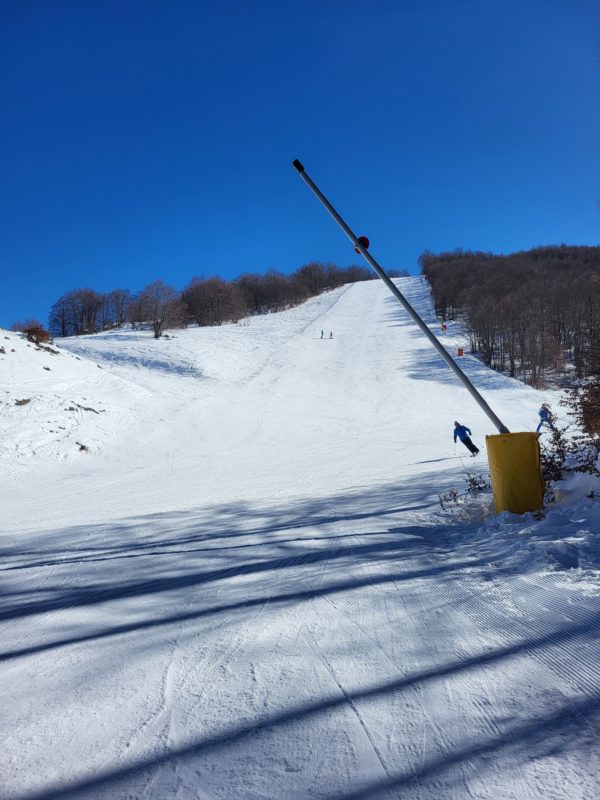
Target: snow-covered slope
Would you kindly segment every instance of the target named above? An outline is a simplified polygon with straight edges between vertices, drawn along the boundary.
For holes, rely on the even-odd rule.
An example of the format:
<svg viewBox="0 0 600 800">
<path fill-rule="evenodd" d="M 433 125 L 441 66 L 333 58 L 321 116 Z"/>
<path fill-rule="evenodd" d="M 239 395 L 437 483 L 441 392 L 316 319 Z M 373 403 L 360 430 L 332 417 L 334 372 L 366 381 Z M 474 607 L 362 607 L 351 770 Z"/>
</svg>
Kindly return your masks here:
<svg viewBox="0 0 600 800">
<path fill-rule="evenodd" d="M 482 448 L 485 433 L 495 433 L 487 420 L 379 281 L 348 286 L 314 299 L 288 312 L 250 319 L 236 325 L 178 331 L 156 342 L 149 332 L 123 331 L 59 341 L 60 357 L 28 349 L 43 365 L 6 357 L 6 362 L 19 364 L 7 377 L 9 405 L 22 396 L 33 398 L 27 407 L 11 406 L 2 453 L 8 472 L 33 457 L 41 473 L 49 474 L 42 461 L 61 457 L 68 462 L 61 474 L 69 482 L 72 522 L 103 513 L 105 502 L 101 486 L 119 480 L 110 513 L 143 513 L 238 498 L 271 500 L 283 496 L 321 495 L 388 482 L 401 483 L 414 475 L 443 474 L 431 484 L 433 498 L 447 477 L 454 482 L 452 434 L 454 418 L 468 423 Z M 510 429 L 531 429 L 536 423 L 540 394 L 518 383 L 491 372 L 467 355 L 461 361 Z M 430 314 L 426 293 L 417 279 L 404 279 L 405 290 L 419 308 Z M 25 491 L 23 510 L 15 487 L 15 524 L 38 524 Z M 449 348 L 465 343 L 448 333 Z M 41 519 L 47 520 L 52 509 L 44 508 Z M 80 452 L 78 441 L 92 453 Z M 46 360 L 54 371 L 45 373 Z"/>
<path fill-rule="evenodd" d="M 593 744 L 599 726 L 600 686 L 598 623 L 600 611 L 595 543 L 598 515 L 593 497 L 562 503 L 544 520 L 490 515 L 489 495 L 451 515 L 440 511 L 437 493 L 463 486 L 468 470 L 485 471 L 484 455 L 472 461 L 452 444 L 453 419 L 466 423 L 483 452 L 489 422 L 379 281 L 342 287 L 292 310 L 219 328 L 176 331 L 157 342 L 145 331 L 121 331 L 60 341 L 49 352 L 2 331 L 0 361 L 3 583 L 1 680 L 6 692 L 0 779 L 9 798 L 359 798 L 588 798 L 596 796 L 600 765 Z M 553 398 L 490 371 L 467 354 L 463 367 L 510 430 L 534 430 L 540 401 Z M 417 277 L 398 281 L 411 301 L 434 326 L 426 289 Z M 452 353 L 465 342 L 452 323 L 444 339 Z"/>
<path fill-rule="evenodd" d="M 135 410 L 143 401 L 144 390 L 138 385 L 101 371 L 100 365 L 53 345 L 30 343 L 16 333 L 0 330 L 0 458 L 5 474 L 17 466 L 33 462 L 47 464 L 57 460 L 77 459 L 79 453 L 89 450 L 98 453 L 131 426 L 136 414 Z"/>
</svg>

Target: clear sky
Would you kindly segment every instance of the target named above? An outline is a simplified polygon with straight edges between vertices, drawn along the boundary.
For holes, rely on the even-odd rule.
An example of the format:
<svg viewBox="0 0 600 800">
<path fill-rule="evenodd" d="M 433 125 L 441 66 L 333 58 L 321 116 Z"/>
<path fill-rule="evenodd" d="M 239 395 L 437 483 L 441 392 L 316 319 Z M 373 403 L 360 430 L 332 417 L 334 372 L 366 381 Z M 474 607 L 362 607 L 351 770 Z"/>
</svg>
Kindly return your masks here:
<svg viewBox="0 0 600 800">
<path fill-rule="evenodd" d="M 346 266 L 360 259 L 290 166 L 296 157 L 357 233 L 369 235 L 372 253 L 384 266 L 416 272 L 419 253 L 458 248 L 508 252 L 542 244 L 599 244 L 600 233 L 600 5 L 596 0 L 223 0 L 0 0 L 0 173 L 0 327 L 30 316 L 46 322 L 50 306 L 63 292 L 77 288 L 138 290 L 158 278 L 182 289 L 194 275 L 234 277 L 245 271 L 292 270 L 314 259 Z"/>
</svg>

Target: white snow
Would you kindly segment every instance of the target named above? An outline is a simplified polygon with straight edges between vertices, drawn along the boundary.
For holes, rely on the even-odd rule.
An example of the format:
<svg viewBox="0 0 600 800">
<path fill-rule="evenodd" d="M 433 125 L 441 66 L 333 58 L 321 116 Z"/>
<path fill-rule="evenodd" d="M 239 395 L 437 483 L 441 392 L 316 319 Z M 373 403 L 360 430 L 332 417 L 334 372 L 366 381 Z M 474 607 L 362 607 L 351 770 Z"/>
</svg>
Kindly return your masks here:
<svg viewBox="0 0 600 800">
<path fill-rule="evenodd" d="M 0 331 L 1 650 L 0 795 L 13 800 L 61 798 L 328 798 L 440 798 L 594 798 L 600 796 L 597 739 L 600 728 L 600 490 L 597 479 L 580 475 L 563 482 L 544 517 L 493 514 L 488 491 L 443 511 L 437 497 L 453 487 L 463 494 L 468 471 L 486 475 L 486 460 L 452 444 L 453 419 L 467 423 L 483 453 L 490 423 L 379 280 L 342 287 L 291 310 L 218 328 L 175 331 L 157 342 L 148 331 L 125 330 L 59 341 L 48 350 L 29 345 L 17 334 Z M 467 354 L 460 363 L 510 430 L 535 430 L 539 402 L 558 400 L 491 371 Z M 426 290 L 418 278 L 399 279 L 401 288 L 438 333 Z M 452 353 L 466 341 L 452 322 L 443 340 Z"/>
</svg>

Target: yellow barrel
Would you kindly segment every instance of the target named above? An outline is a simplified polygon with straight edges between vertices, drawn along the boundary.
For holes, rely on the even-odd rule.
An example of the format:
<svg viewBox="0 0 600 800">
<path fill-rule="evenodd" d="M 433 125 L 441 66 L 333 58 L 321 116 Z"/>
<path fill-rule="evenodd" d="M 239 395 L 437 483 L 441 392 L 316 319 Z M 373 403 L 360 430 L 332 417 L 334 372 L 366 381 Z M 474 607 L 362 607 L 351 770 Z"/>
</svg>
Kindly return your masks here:
<svg viewBox="0 0 600 800">
<path fill-rule="evenodd" d="M 486 436 L 486 442 L 495 509 L 496 513 L 507 511 L 520 514 L 542 508 L 545 488 L 541 472 L 539 437 L 535 432 L 519 432 Z"/>
</svg>

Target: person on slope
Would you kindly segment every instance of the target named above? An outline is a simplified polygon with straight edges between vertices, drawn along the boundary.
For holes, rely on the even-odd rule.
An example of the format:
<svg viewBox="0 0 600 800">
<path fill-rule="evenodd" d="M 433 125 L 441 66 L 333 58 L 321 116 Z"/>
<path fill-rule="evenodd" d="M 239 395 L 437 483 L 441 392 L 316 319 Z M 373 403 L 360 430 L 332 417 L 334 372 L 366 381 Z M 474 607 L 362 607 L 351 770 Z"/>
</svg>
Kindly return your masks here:
<svg viewBox="0 0 600 800">
<path fill-rule="evenodd" d="M 557 429 L 555 428 L 553 415 L 549 408 L 547 404 L 543 403 L 538 413 L 540 418 L 540 421 L 536 429 L 536 432 L 539 432 L 542 426 L 546 424 L 554 431 Z"/>
<path fill-rule="evenodd" d="M 456 421 L 454 423 L 454 441 L 456 444 L 457 436 L 460 440 L 471 453 L 473 458 L 479 453 L 479 449 L 475 446 L 470 437 L 471 433 L 470 429 Z"/>
</svg>

